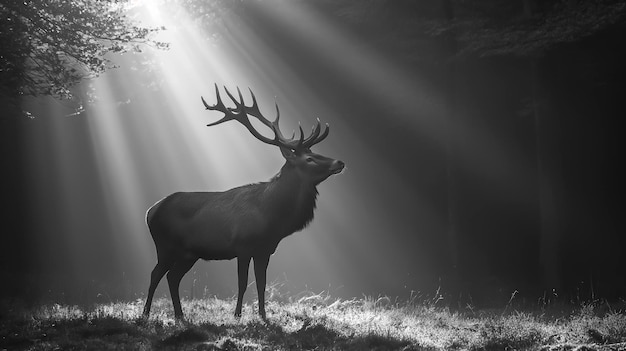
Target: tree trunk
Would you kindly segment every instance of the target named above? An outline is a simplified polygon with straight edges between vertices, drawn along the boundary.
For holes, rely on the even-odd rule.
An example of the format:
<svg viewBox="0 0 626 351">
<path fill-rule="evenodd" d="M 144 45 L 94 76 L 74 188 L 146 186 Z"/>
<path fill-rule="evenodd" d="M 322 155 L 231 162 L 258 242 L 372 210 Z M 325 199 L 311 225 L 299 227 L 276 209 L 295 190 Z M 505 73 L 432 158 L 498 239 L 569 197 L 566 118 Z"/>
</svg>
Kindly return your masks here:
<svg viewBox="0 0 626 351">
<path fill-rule="evenodd" d="M 536 159 L 540 224 L 540 261 L 543 266 L 543 281 L 545 289 L 556 292 L 561 288 L 561 283 L 559 263 L 559 244 L 560 234 L 557 207 L 556 181 L 558 172 L 558 154 L 557 150 L 558 140 L 557 128 L 553 127 L 556 122 L 554 116 L 549 116 L 549 103 L 544 89 L 541 83 L 537 59 L 533 59 L 531 63 L 532 95 L 533 116 L 535 124 L 536 146 Z"/>
<path fill-rule="evenodd" d="M 446 222 L 447 226 L 446 231 L 446 239 L 448 251 L 449 263 L 448 271 L 450 281 L 448 288 L 454 299 L 456 299 L 461 290 L 461 286 L 459 270 L 458 215 L 458 192 L 457 173 L 458 173 L 456 160 L 457 136 L 455 125 L 455 117 L 457 108 L 456 73 L 456 65 L 454 60 L 450 59 L 446 66 L 445 79 L 445 101 L 446 105 L 445 116 L 447 134 L 445 142 L 446 162 Z M 448 57 L 453 58 L 457 51 L 457 42 L 455 34 L 451 33 L 445 38 L 446 42 L 446 53 Z M 442 0 L 442 8 L 446 21 L 452 21 L 454 18 L 453 6 L 450 0 Z"/>
<path fill-rule="evenodd" d="M 532 106 L 532 112 L 534 120 L 536 147 L 536 159 L 538 191 L 540 232 L 540 263 L 543 269 L 543 288 L 554 294 L 561 289 L 562 285 L 559 263 L 559 247 L 560 233 L 557 209 L 557 196 L 556 191 L 559 160 L 557 146 L 559 141 L 556 117 L 550 111 L 550 101 L 539 70 L 539 58 L 530 58 L 530 70 Z M 536 0 L 523 0 L 523 18 L 528 19 L 536 12 L 537 6 Z"/>
</svg>

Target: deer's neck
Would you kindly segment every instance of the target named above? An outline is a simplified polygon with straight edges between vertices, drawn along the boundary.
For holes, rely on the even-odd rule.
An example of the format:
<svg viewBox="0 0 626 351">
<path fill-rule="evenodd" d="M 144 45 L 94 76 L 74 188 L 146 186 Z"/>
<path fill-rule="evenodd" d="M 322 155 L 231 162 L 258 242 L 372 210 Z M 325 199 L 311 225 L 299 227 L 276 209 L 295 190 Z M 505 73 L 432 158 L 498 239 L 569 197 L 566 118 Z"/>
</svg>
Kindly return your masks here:
<svg viewBox="0 0 626 351">
<path fill-rule="evenodd" d="M 316 187 L 305 180 L 290 166 L 286 164 L 277 175 L 268 182 L 264 195 L 266 200 L 267 208 L 271 210 L 276 219 L 276 223 L 280 223 L 278 230 L 284 236 L 289 235 L 304 228 L 310 223 L 313 218 L 317 195 L 318 193 Z"/>
</svg>

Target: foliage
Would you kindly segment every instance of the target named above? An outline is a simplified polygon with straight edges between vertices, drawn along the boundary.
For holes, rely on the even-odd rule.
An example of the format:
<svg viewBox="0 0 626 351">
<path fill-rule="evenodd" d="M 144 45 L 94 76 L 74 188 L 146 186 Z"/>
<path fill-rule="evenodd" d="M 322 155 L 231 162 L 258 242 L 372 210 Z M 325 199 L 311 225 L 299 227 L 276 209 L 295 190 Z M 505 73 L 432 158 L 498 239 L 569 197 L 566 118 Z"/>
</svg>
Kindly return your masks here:
<svg viewBox="0 0 626 351">
<path fill-rule="evenodd" d="M 476 19 L 459 18 L 450 24 L 432 28 L 431 33 L 440 35 L 451 30 L 462 45 L 458 55 L 499 56 L 507 55 L 520 56 L 539 56 L 561 44 L 579 41 L 626 20 L 626 3 L 611 1 L 561 1 L 544 11 L 512 18 L 504 23 L 493 18 L 487 17 Z"/>
<path fill-rule="evenodd" d="M 247 6 L 249 1 L 233 0 L 215 0 L 211 1 L 197 0 L 161 0 L 167 3 L 172 3 L 184 9 L 188 16 L 197 20 L 205 30 L 213 36 L 219 36 L 231 22 L 237 22 L 230 20 L 232 16 L 243 15 L 246 11 Z"/>
<path fill-rule="evenodd" d="M 448 41 L 454 41 L 454 45 L 442 46 L 452 51 L 443 54 L 455 58 L 473 56 L 483 57 L 492 56 L 501 56 L 534 57 L 542 55 L 560 44 L 579 41 L 609 28 L 621 28 L 626 22 L 626 2 L 615 0 L 574 1 L 556 0 L 540 1 L 530 0 L 508 1 L 504 2 L 495 0 L 461 0 L 413 1 L 374 0 L 365 2 L 350 0 L 344 0 L 334 5 L 335 14 L 349 23 L 358 30 L 365 31 L 373 37 L 380 37 L 379 41 L 398 46 L 409 56 L 417 56 L 424 59 L 429 50 L 424 50 L 426 40 L 444 45 Z"/>
<path fill-rule="evenodd" d="M 38 307 L 8 310 L 0 319 L 0 348 L 37 350 L 50 349 L 126 349 L 158 349 L 291 350 L 320 349 L 351 350 L 371 349 L 382 350 L 466 349 L 470 350 L 529 349 L 559 350 L 579 348 L 590 350 L 601 350 L 626 344 L 626 315 L 612 310 L 606 311 L 601 304 L 585 304 L 573 313 L 550 319 L 543 314 L 493 311 L 452 312 L 447 308 L 413 302 L 392 304 L 389 298 L 338 300 L 319 295 L 314 295 L 285 303 L 269 302 L 269 322 L 263 322 L 255 314 L 255 306 L 246 306 L 243 317 L 239 320 L 232 317 L 235 301 L 214 298 L 182 301 L 189 320 L 183 323 L 173 321 L 170 300 L 162 299 L 155 300 L 153 316 L 148 320 L 141 319 L 143 301 L 109 303 L 85 309 L 76 306 L 48 305 Z"/>
<path fill-rule="evenodd" d="M 538 55 L 561 43 L 576 41 L 610 27 L 623 23 L 626 18 L 626 3 L 613 0 L 577 1 L 554 0 L 543 2 L 530 0 L 510 2 L 453 0 L 443 1 L 376 0 L 366 1 L 345 0 L 339 1 L 318 0 L 304 2 L 319 7 L 382 42 L 402 47 L 407 57 L 433 55 L 424 46 L 424 40 L 440 43 L 452 38 L 457 42 L 453 56 L 475 55 L 480 56 L 508 55 L 521 56 Z M 106 54 L 140 50 L 140 43 L 166 48 L 168 44 L 150 40 L 152 34 L 163 28 L 148 28 L 137 25 L 128 14 L 131 0 L 61 0 L 57 1 L 27 0 L 23 1 L 5 1 L 0 6 L 0 96 L 49 95 L 59 98 L 71 98 L 71 87 L 86 77 L 94 77 L 114 66 Z M 159 0 L 160 6 L 181 7 L 202 24 L 210 35 L 216 36 L 238 21 L 231 21 L 231 16 L 245 16 L 259 1 L 221 0 L 216 1 L 190 0 Z M 530 16 L 521 3 L 541 3 Z M 263 0 L 265 6 L 280 6 L 280 1 Z"/>
<path fill-rule="evenodd" d="M 167 49 L 167 44 L 149 39 L 151 35 L 162 28 L 148 28 L 137 25 L 128 15 L 129 0 L 59 0 L 55 1 L 37 0 L 5 1 L 0 4 L 0 92 L 0 97 L 11 98 L 28 95 L 48 95 L 58 98 L 72 98 L 71 87 L 85 78 L 94 77 L 115 66 L 106 56 L 111 53 L 122 53 L 130 50 L 141 51 L 140 45 L 145 44 Z"/>
</svg>

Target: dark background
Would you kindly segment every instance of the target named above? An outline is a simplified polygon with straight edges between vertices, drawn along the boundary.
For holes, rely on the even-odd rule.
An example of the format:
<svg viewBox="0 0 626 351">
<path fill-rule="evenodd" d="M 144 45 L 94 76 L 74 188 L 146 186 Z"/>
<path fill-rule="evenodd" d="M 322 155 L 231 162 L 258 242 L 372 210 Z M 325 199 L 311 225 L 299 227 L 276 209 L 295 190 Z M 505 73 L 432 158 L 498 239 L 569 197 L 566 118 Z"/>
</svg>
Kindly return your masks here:
<svg viewBox="0 0 626 351">
<path fill-rule="evenodd" d="M 385 164 L 368 164 L 367 172 L 375 174 L 380 166 L 390 169 L 407 185 L 405 196 L 418 198 L 429 207 L 440 225 L 425 225 L 412 231 L 390 231 L 377 235 L 402 247 L 416 247 L 415 255 L 371 250 L 361 256 L 345 250 L 343 257 L 359 267 L 359 260 L 384 261 L 394 269 L 384 274 L 406 280 L 411 288 L 399 289 L 364 275 L 351 280 L 353 288 L 345 295 L 369 294 L 406 295 L 409 290 L 434 291 L 438 286 L 449 301 L 469 301 L 481 305 L 505 303 L 515 289 L 529 301 L 558 298 L 568 301 L 623 298 L 626 293 L 624 219 L 624 142 L 623 133 L 626 31 L 623 13 L 588 20 L 575 17 L 559 22 L 559 14 L 588 8 L 573 1 L 571 7 L 558 8 L 559 2 L 525 2 L 507 6 L 484 1 L 478 10 L 464 2 L 380 1 L 375 9 L 353 2 L 319 2 L 307 8 L 330 21 L 360 45 L 380 55 L 407 79 L 422 82 L 442 98 L 444 108 L 436 112 L 421 108 L 424 97 L 400 95 L 393 106 L 385 99 L 388 88 L 397 82 L 378 81 L 380 98 L 374 98 L 330 60 L 321 59 L 317 49 L 267 16 L 263 4 L 233 9 L 299 76 L 369 148 L 359 156 L 366 161 L 370 154 L 385 160 Z M 27 165 L 23 135 L 48 123 L 45 111 L 31 121 L 19 115 L 20 110 L 7 105 L 0 120 L 0 159 L 3 167 L 0 176 L 2 243 L 0 247 L 0 272 L 3 296 L 29 299 L 56 298 L 61 294 L 78 296 L 69 285 L 50 294 L 41 266 L 61 276 L 72 262 L 62 258 L 70 253 L 58 244 L 57 262 L 46 262 L 33 250 L 39 234 L 33 225 L 38 219 L 32 203 L 32 178 L 46 176 L 46 168 L 35 176 Z M 111 264 L 112 271 L 90 277 L 87 281 L 102 281 L 111 299 L 141 297 L 143 281 L 133 282 L 130 292 L 109 287 L 120 282 L 119 267 Z M 372 206 L 398 223 L 415 223 L 411 205 L 400 203 L 379 203 L 390 199 L 360 194 L 378 206 Z M 442 126 L 438 144 L 406 125 L 422 119 L 436 119 Z M 524 42 L 514 36 L 521 31 L 526 38 L 536 31 L 545 35 Z M 564 26 L 581 27 L 570 36 L 560 34 Z M 380 179 L 376 189 L 372 194 L 384 192 L 386 179 Z M 351 182 L 349 171 L 333 182 Z M 80 129 L 80 115 L 67 127 Z M 614 6 L 620 2 L 596 2 L 594 6 Z M 419 278 L 399 277 L 414 269 Z M 477 135 L 489 135 L 489 140 L 477 140 Z M 114 250 L 114 246 L 102 245 L 103 250 Z M 357 187 L 365 193 L 372 189 Z"/>
</svg>

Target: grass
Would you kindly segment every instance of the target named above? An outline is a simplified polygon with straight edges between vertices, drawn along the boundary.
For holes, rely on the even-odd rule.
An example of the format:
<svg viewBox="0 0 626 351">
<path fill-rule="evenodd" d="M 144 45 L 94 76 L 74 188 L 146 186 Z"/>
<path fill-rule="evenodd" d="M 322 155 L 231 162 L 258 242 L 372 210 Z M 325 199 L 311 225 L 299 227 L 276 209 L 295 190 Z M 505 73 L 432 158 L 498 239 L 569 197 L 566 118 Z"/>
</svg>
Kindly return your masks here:
<svg viewBox="0 0 626 351">
<path fill-rule="evenodd" d="M 573 350 L 626 350 L 626 314 L 606 304 L 596 303 L 585 304 L 558 316 L 549 315 L 543 311 L 520 312 L 506 306 L 500 310 L 455 312 L 434 303 L 393 303 L 387 298 L 371 299 L 336 300 L 327 295 L 320 294 L 301 297 L 294 301 L 268 301 L 268 322 L 263 321 L 256 316 L 256 304 L 247 304 L 241 319 L 233 318 L 235 301 L 213 298 L 182 301 L 187 320 L 183 323 L 174 321 L 170 299 L 155 299 L 150 320 L 141 318 L 144 300 L 108 303 L 82 308 L 77 306 L 53 304 L 34 307 L 17 307 L 5 301 L 0 309 L 0 350 L 83 350 L 88 349 L 139 350 L 408 350 L 542 350 L 550 351 Z"/>
</svg>

